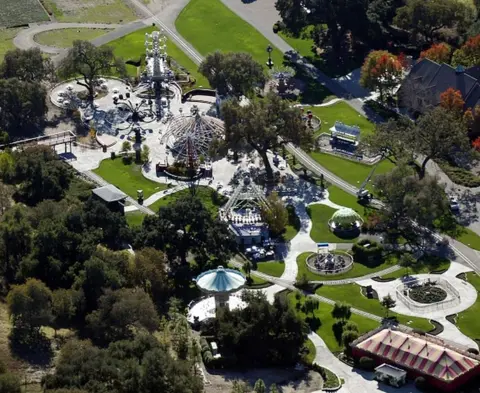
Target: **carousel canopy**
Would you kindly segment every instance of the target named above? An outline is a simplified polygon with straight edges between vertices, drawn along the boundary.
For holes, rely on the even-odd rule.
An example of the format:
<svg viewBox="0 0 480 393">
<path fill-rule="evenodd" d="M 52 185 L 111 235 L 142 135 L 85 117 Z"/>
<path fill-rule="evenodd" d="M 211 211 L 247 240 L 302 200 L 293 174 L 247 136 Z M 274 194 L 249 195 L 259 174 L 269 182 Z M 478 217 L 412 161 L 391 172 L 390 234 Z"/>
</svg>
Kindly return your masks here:
<svg viewBox="0 0 480 393">
<path fill-rule="evenodd" d="M 197 286 L 203 291 L 209 293 L 225 293 L 234 292 L 240 289 L 245 283 L 245 278 L 241 272 L 231 269 L 226 269 L 220 265 L 218 268 L 201 273 L 196 280 Z"/>
<path fill-rule="evenodd" d="M 387 360 L 401 367 L 415 370 L 424 374 L 429 375 L 441 380 L 447 381 L 451 381 L 474 368 L 479 366 L 479 361 L 462 353 L 458 352 L 451 348 L 447 348 L 442 345 L 432 342 L 426 338 L 414 336 L 404 332 L 385 328 L 370 336 L 363 340 L 360 337 L 354 345 L 355 347 Z"/>
<path fill-rule="evenodd" d="M 343 208 L 338 210 L 332 215 L 331 220 L 332 221 L 337 225 L 342 226 L 346 226 L 355 224 L 358 221 L 363 221 L 360 215 L 350 208 Z"/>
</svg>

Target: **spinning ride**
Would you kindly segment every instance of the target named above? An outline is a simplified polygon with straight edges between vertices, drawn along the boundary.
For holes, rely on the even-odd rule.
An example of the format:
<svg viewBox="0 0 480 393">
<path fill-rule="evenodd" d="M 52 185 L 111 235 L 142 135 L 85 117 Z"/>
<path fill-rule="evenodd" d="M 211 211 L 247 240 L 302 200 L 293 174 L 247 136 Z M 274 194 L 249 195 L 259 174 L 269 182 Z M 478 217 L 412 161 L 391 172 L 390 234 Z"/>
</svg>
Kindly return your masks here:
<svg viewBox="0 0 480 393">
<path fill-rule="evenodd" d="M 209 149 L 211 142 L 215 139 L 223 138 L 224 134 L 224 126 L 222 121 L 216 118 L 207 115 L 201 114 L 196 106 L 192 106 L 189 116 L 181 114 L 173 117 L 169 123 L 167 130 L 160 140 L 160 143 L 166 145 L 173 157 L 175 162 L 183 162 L 190 168 L 196 168 L 201 160 L 205 160 L 209 155 Z"/>
</svg>

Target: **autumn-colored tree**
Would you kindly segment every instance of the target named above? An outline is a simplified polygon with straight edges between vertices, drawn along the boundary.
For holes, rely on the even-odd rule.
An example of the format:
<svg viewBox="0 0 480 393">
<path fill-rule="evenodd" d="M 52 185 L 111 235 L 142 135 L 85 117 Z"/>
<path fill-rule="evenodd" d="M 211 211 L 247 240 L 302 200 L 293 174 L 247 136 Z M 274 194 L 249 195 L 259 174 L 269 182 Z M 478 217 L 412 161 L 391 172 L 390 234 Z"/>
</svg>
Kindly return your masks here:
<svg viewBox="0 0 480 393">
<path fill-rule="evenodd" d="M 449 63 L 451 58 L 451 48 L 448 44 L 441 42 L 443 43 L 434 44 L 428 49 L 420 53 L 420 59 L 426 58 L 430 60 L 434 61 L 438 63 Z"/>
<path fill-rule="evenodd" d="M 452 88 L 448 88 L 447 90 L 440 94 L 440 104 L 442 107 L 458 116 L 462 116 L 464 112 L 464 108 L 465 102 L 460 91 Z"/>
<path fill-rule="evenodd" d="M 480 151 L 480 137 L 478 137 L 472 142 L 472 146 L 475 150 Z"/>
<path fill-rule="evenodd" d="M 468 39 L 464 45 L 460 48 L 455 51 L 453 55 L 452 62 L 455 65 L 461 65 L 467 67 L 471 67 L 480 64 L 480 35 L 477 35 Z"/>
<path fill-rule="evenodd" d="M 393 89 L 400 81 L 403 70 L 403 66 L 396 56 L 386 51 L 372 51 L 366 58 L 361 70 L 360 84 L 366 88 L 380 92 L 380 100 L 384 101 L 385 98 L 390 95 Z"/>
</svg>

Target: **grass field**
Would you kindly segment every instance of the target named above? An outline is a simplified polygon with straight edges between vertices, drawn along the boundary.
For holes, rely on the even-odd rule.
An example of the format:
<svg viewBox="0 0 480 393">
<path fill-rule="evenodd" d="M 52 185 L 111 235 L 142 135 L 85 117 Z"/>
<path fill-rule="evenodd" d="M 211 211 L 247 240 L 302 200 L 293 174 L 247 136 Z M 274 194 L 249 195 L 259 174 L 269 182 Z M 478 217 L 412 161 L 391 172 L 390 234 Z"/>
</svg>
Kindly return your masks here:
<svg viewBox="0 0 480 393">
<path fill-rule="evenodd" d="M 126 60 L 138 60 L 145 52 L 145 34 L 159 29 L 152 27 L 147 27 L 120 38 L 109 43 L 108 45 L 114 48 L 114 51 L 116 55 L 125 59 Z M 169 56 L 176 62 L 187 70 L 197 80 L 196 85 L 206 87 L 210 86 L 207 80 L 198 71 L 198 66 L 179 48 L 171 40 L 167 38 L 167 51 Z M 136 67 L 127 64 L 127 70 L 130 75 L 136 75 L 137 71 Z"/>
<path fill-rule="evenodd" d="M 262 64 L 266 63 L 268 56 L 266 52 L 269 41 L 259 32 L 233 12 L 219 0 L 191 0 L 186 7 L 182 10 L 175 23 L 178 32 L 203 55 L 219 50 L 225 52 L 247 52 L 251 54 L 255 60 Z M 281 53 L 278 49 L 274 48 L 272 55 L 272 59 L 275 64 L 279 65 L 283 63 L 283 57 Z"/>
<path fill-rule="evenodd" d="M 350 208 L 356 211 L 364 219 L 366 215 L 366 209 L 364 205 L 359 204 L 356 196 L 350 194 L 335 186 L 332 185 L 328 187 L 329 200 L 339 205 Z"/>
<path fill-rule="evenodd" d="M 476 250 L 480 250 L 480 236 L 470 229 L 468 228 L 463 228 L 464 230 L 460 235 L 456 237 L 457 240 L 466 245 Z"/>
<path fill-rule="evenodd" d="M 21 28 L 0 28 L 0 62 L 2 62 L 5 55 L 8 51 L 15 49 L 15 47 L 13 43 L 13 38 L 23 29 Z"/>
<path fill-rule="evenodd" d="M 326 169 L 354 186 L 360 186 L 369 174 L 373 167 L 368 165 L 325 153 L 317 152 L 311 152 L 310 156 Z M 383 160 L 377 167 L 374 175 L 369 183 L 370 187 L 367 185 L 370 191 L 374 192 L 371 186 L 372 179 L 377 175 L 386 173 L 392 170 L 394 166 L 394 164 L 387 160 Z"/>
<path fill-rule="evenodd" d="M 308 339 L 305 343 L 305 346 L 307 350 L 307 352 L 304 357 L 305 362 L 308 364 L 312 364 L 315 359 L 316 353 L 316 349 L 312 341 Z"/>
<path fill-rule="evenodd" d="M 305 107 L 305 110 L 309 110 L 321 119 L 321 128 L 316 134 L 325 133 L 323 132 L 329 133 L 330 128 L 334 126 L 335 122 L 338 121 L 350 126 L 356 126 L 360 127 L 361 135 L 373 133 L 375 126 L 367 118 L 360 114 L 358 112 L 345 102 L 340 101 L 335 104 L 321 107 L 315 106 L 309 107 Z"/>
<path fill-rule="evenodd" d="M 341 351 L 343 347 L 337 340 L 333 332 L 333 325 L 338 321 L 331 316 L 333 306 L 325 303 L 320 303 L 319 308 L 314 312 L 314 316 L 320 320 L 320 326 L 315 331 L 325 342 L 330 351 L 335 352 Z M 378 327 L 379 323 L 373 320 L 357 315 L 352 314 L 350 320 L 356 323 L 358 326 L 360 334 L 365 333 Z M 287 294 L 287 299 L 299 316 L 304 319 L 308 317 L 296 306 L 298 302 L 301 305 L 305 302 L 305 297 L 303 297 L 298 301 L 295 297 L 295 293 L 294 292 Z"/>
<path fill-rule="evenodd" d="M 303 29 L 298 38 L 286 31 L 279 31 L 278 35 L 292 47 L 296 51 L 302 56 L 306 57 L 314 55 L 312 49 L 314 45 L 314 42 L 310 35 L 312 31 L 314 26 L 310 25 Z"/>
<path fill-rule="evenodd" d="M 40 33 L 34 36 L 34 40 L 38 43 L 44 45 L 62 48 L 68 48 L 72 46 L 74 40 L 92 40 L 113 30 L 110 29 L 96 29 L 82 28 L 78 29 L 70 28 L 68 29 L 53 30 Z"/>
<path fill-rule="evenodd" d="M 270 261 L 268 262 L 258 262 L 257 265 L 257 271 L 276 277 L 281 277 L 285 269 L 285 263 L 282 261 Z"/>
<path fill-rule="evenodd" d="M 307 269 L 306 262 L 307 257 L 313 253 L 311 252 L 306 252 L 301 254 L 297 258 L 298 273 L 297 278 L 303 277 L 304 273 L 309 281 L 323 281 L 338 280 L 350 278 L 361 277 L 387 268 L 392 266 L 396 264 L 397 260 L 394 258 L 386 258 L 380 265 L 373 267 L 369 267 L 359 263 L 355 261 L 351 270 L 342 274 L 330 276 L 318 275 Z"/>
<path fill-rule="evenodd" d="M 448 259 L 431 256 L 427 256 L 418 260 L 417 264 L 407 269 L 406 268 L 402 268 L 394 272 L 387 275 L 380 277 L 384 279 L 393 278 L 398 278 L 402 277 L 407 274 L 420 274 L 446 270 L 450 267 L 451 262 Z"/>
<path fill-rule="evenodd" d="M 356 308 L 363 310 L 381 317 L 385 317 L 385 310 L 377 299 L 369 299 L 362 294 L 360 285 L 354 284 L 348 284 L 346 285 L 322 286 L 316 290 L 316 294 L 334 300 L 334 301 L 345 302 Z M 427 319 L 403 315 L 391 312 L 389 314 L 390 317 L 396 317 L 399 323 L 418 329 L 429 331 L 434 327 Z"/>
<path fill-rule="evenodd" d="M 127 3 L 121 0 L 85 0 L 73 2 L 68 0 L 43 0 L 44 5 L 48 12 L 54 16 L 57 21 L 62 22 L 108 23 L 123 23 L 132 21 L 138 18 L 133 10 Z"/>
<path fill-rule="evenodd" d="M 125 217 L 128 224 L 131 227 L 141 226 L 146 215 L 144 213 L 137 211 L 132 211 L 134 212 L 129 212 L 125 213 Z"/>
<path fill-rule="evenodd" d="M 115 159 L 106 159 L 101 162 L 99 168 L 95 169 L 93 172 L 102 177 L 103 179 L 112 184 L 133 198 L 137 200 L 137 190 L 143 190 L 144 199 L 157 192 L 167 189 L 167 185 L 154 182 L 145 178 L 141 171 L 141 166 L 134 163 L 128 165 L 124 164 L 123 159 L 118 157 Z"/>
<path fill-rule="evenodd" d="M 49 21 L 50 19 L 39 1 L 40 0 L 17 0 L 15 1 L 7 0 L 1 2 L 0 21 L 0 27 L 16 27 L 32 23 Z"/>
<path fill-rule="evenodd" d="M 457 325 L 460 330 L 466 335 L 473 339 L 480 339 L 480 325 L 479 321 L 480 309 L 480 298 L 478 296 L 476 301 L 471 307 L 464 311 L 458 314 L 457 319 Z M 470 271 L 467 275 L 467 281 L 475 287 L 479 296 L 480 294 L 480 277 L 476 274 Z"/>
<path fill-rule="evenodd" d="M 319 204 L 315 204 L 308 207 L 310 212 L 310 217 L 312 221 L 312 228 L 310 232 L 310 237 L 316 242 L 339 243 L 350 243 L 354 242 L 357 237 L 341 238 L 335 235 L 330 229 L 328 225 L 328 221 L 332 216 L 336 209 L 330 207 L 325 205 Z"/>
</svg>

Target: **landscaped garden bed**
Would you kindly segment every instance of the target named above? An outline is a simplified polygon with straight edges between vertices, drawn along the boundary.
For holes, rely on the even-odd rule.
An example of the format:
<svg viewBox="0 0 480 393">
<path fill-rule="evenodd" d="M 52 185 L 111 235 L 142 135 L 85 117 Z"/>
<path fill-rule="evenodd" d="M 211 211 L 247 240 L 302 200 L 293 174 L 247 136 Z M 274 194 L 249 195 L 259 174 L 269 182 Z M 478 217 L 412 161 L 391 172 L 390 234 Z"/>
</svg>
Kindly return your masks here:
<svg viewBox="0 0 480 393">
<path fill-rule="evenodd" d="M 420 303 L 425 304 L 431 304 L 441 302 L 447 298 L 447 292 L 433 283 L 426 282 L 421 285 L 415 286 L 410 288 L 408 292 L 408 296 L 413 300 Z"/>
</svg>

